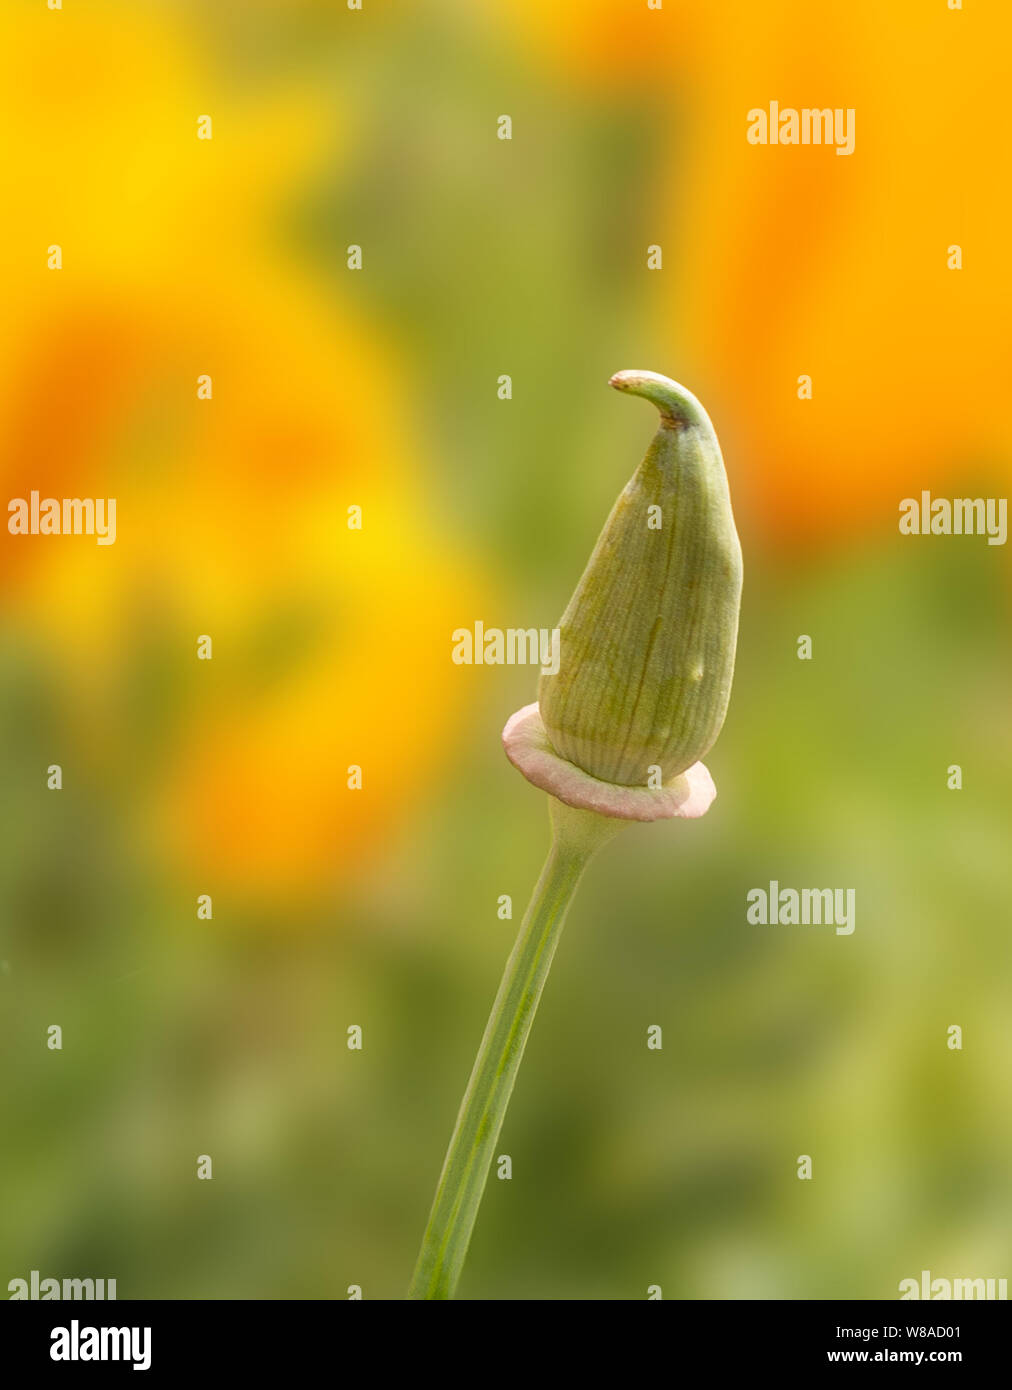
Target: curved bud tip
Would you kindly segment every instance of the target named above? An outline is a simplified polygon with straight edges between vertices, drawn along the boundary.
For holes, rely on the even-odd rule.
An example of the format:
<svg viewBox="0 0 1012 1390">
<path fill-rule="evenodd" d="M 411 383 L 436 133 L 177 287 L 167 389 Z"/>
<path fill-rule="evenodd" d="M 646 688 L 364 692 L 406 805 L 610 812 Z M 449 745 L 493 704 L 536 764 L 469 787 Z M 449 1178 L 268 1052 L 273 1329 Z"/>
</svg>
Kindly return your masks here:
<svg viewBox="0 0 1012 1390">
<path fill-rule="evenodd" d="M 711 427 L 709 418 L 701 404 L 694 395 L 681 385 L 660 374 L 643 370 L 624 370 L 613 375 L 609 380 L 609 385 L 618 390 L 645 398 L 655 405 L 660 412 L 662 425 L 672 428 L 679 428 L 687 425 Z"/>
</svg>

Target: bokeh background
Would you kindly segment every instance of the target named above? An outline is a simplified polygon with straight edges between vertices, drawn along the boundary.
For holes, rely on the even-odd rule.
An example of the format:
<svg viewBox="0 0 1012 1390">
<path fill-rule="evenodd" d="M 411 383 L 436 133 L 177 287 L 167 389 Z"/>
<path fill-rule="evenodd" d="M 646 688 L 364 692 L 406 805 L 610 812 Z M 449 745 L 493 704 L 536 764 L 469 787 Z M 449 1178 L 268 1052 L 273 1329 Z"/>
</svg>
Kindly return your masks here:
<svg viewBox="0 0 1012 1390">
<path fill-rule="evenodd" d="M 709 758 L 720 796 L 706 819 L 621 836 L 593 867 L 570 918 L 502 1137 L 514 1179 L 490 1182 L 460 1293 L 467 1298 L 697 1298 L 890 1298 L 905 1277 L 1010 1275 L 1010 592 L 1007 550 L 976 538 L 900 537 L 903 496 L 1007 495 L 1011 197 L 1005 170 L 1010 12 L 999 4 L 782 0 L 714 6 L 622 0 L 388 3 L 309 0 L 47 6 L 20 0 L 2 16 L 0 103 L 6 156 L 0 402 L 4 496 L 116 496 L 118 541 L 1 536 L 0 1276 L 116 1276 L 121 1298 L 403 1296 L 457 1106 L 514 931 L 548 843 L 544 800 L 504 762 L 499 728 L 535 691 L 531 669 L 453 666 L 450 635 L 457 626 L 553 626 L 611 504 L 653 433 L 652 411 L 606 390 L 615 369 L 646 366 L 685 381 L 709 407 L 723 444 L 747 563 L 739 664 L 728 724 Z M 746 111 L 770 102 L 856 108 L 856 153 L 748 146 Z M 857 931 L 747 925 L 745 893 L 770 881 L 857 889 Z M 196 660 L 198 635 L 213 636 L 213 662 Z M 196 1180 L 199 1154 L 213 1156 L 213 1182 Z"/>
</svg>

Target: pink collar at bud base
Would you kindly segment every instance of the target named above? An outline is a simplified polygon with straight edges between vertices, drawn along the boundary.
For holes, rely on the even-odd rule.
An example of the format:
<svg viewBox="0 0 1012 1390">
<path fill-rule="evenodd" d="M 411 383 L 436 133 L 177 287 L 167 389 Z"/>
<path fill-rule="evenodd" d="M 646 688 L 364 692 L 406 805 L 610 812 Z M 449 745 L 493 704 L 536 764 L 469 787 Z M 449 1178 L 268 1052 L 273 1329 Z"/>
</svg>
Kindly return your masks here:
<svg viewBox="0 0 1012 1390">
<path fill-rule="evenodd" d="M 536 702 L 519 710 L 508 720 L 502 735 L 506 756 L 528 781 L 570 806 L 617 819 L 646 822 L 671 818 L 698 818 L 705 814 L 716 796 L 716 788 L 706 767 L 699 761 L 661 787 L 631 786 L 602 781 L 561 757 L 551 748 Z"/>
</svg>

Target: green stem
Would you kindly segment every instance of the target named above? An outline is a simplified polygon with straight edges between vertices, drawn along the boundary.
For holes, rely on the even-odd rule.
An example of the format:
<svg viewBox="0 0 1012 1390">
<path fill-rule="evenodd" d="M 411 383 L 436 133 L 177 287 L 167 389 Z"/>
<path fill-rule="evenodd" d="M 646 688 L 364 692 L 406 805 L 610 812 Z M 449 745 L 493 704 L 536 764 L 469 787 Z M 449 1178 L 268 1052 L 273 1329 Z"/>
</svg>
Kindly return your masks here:
<svg viewBox="0 0 1012 1390">
<path fill-rule="evenodd" d="M 433 1300 L 452 1299 L 461 1273 L 493 1157 L 524 1050 L 569 907 L 585 867 L 598 847 L 613 835 L 621 823 L 550 800 L 553 835 L 552 844 L 500 984 L 453 1131 L 408 1295 L 409 1299 Z"/>
</svg>

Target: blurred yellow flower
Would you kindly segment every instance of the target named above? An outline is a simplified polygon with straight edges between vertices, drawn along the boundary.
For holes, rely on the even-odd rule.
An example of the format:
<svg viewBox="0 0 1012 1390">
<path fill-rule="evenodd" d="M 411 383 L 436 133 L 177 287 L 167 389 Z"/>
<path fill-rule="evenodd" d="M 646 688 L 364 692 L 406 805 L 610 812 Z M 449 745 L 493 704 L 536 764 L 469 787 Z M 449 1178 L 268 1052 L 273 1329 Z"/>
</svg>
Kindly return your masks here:
<svg viewBox="0 0 1012 1390">
<path fill-rule="evenodd" d="M 34 642 L 63 697 L 64 761 L 87 765 L 98 782 L 125 784 L 141 835 L 200 882 L 311 893 L 356 862 L 426 777 L 455 711 L 448 637 L 476 574 L 435 529 L 409 414 L 394 344 L 379 340 L 292 242 L 284 224 L 308 180 L 333 176 L 341 158 L 338 97 L 306 74 L 263 82 L 218 69 L 198 23 L 170 9 L 107 3 L 54 13 L 40 7 L 5 13 L 0 41 L 3 121 L 9 133 L 8 212 L 0 233 L 8 330 L 0 347 L 0 415 L 7 496 L 116 496 L 119 539 L 107 549 L 81 539 L 5 538 L 0 557 L 9 593 L 9 620 Z M 140 712 L 130 702 L 153 648 L 161 681 Z M 213 661 L 197 661 L 199 635 L 213 636 Z M 63 270 L 47 269 L 47 247 L 62 247 Z M 347 786 L 350 764 L 363 766 L 362 791 Z M 197 139 L 198 117 L 211 115 L 213 139 Z M 212 400 L 197 399 L 198 376 L 212 378 Z M 362 530 L 348 529 L 351 505 L 362 507 Z"/>
</svg>

